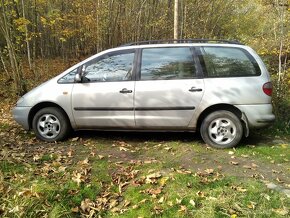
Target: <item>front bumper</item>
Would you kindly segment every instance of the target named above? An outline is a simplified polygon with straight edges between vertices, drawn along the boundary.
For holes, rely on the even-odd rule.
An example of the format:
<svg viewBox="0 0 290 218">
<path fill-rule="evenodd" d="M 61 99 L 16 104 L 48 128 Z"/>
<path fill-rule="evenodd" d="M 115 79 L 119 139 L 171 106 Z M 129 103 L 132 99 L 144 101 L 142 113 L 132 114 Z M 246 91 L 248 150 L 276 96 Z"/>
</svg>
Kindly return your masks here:
<svg viewBox="0 0 290 218">
<path fill-rule="evenodd" d="M 14 120 L 19 124 L 26 130 L 28 130 L 30 129 L 29 122 L 28 118 L 30 110 L 31 110 L 31 107 L 23 107 L 17 106 L 13 108 L 12 112 Z"/>
</svg>

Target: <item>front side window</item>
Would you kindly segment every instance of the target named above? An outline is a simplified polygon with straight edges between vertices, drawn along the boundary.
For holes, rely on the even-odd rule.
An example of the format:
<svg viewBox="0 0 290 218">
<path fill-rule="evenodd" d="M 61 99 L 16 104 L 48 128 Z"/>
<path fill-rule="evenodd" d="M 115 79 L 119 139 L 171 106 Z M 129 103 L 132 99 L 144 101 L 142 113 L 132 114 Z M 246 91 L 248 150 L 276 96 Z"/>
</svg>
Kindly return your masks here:
<svg viewBox="0 0 290 218">
<path fill-rule="evenodd" d="M 59 83 L 74 83 L 75 76 L 77 73 L 77 68 L 73 70 L 58 80 Z"/>
<path fill-rule="evenodd" d="M 255 60 L 246 50 L 238 48 L 216 47 L 203 47 L 202 52 L 205 65 L 208 77 L 225 77 L 248 76 L 253 76 L 260 75 L 260 68 Z"/>
<path fill-rule="evenodd" d="M 188 47 L 174 47 L 170 48 L 153 48 L 143 49 L 142 52 L 141 75 L 141 80 L 160 80 L 181 79 L 187 79 L 196 77 L 196 69 L 193 60 L 191 49 Z"/>
<path fill-rule="evenodd" d="M 134 52 L 125 52 L 123 53 L 113 53 L 105 55 L 100 58 L 97 58 L 83 65 L 83 68 L 84 74 L 87 80 L 91 82 L 102 82 L 109 81 L 107 82 L 118 81 L 128 81 L 132 79 L 132 72 L 134 56 Z"/>
</svg>

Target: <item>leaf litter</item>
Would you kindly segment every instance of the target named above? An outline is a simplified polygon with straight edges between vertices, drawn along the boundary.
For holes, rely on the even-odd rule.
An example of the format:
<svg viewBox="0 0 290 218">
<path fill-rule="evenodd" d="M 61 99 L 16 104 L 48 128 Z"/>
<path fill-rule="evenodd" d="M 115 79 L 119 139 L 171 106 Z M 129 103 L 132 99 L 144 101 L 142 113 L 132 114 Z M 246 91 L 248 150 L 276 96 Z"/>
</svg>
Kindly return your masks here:
<svg viewBox="0 0 290 218">
<path fill-rule="evenodd" d="M 57 184 L 61 185 L 71 180 L 79 187 L 68 190 L 68 194 L 73 197 L 79 193 L 82 188 L 89 187 L 92 182 L 93 165 L 95 161 L 104 161 L 109 163 L 110 177 L 110 182 L 105 182 L 99 181 L 101 185 L 100 192 L 96 194 L 94 198 L 82 198 L 79 204 L 72 204 L 70 211 L 84 217 L 91 217 L 98 216 L 104 212 L 109 211 L 113 213 L 124 213 L 131 209 L 136 209 L 149 202 L 154 205 L 152 209 L 153 214 L 162 214 L 164 211 L 164 205 L 173 206 L 176 204 L 180 205 L 178 211 L 182 213 L 188 213 L 191 207 L 197 208 L 199 205 L 195 198 L 189 199 L 187 205 L 182 204 L 184 198 L 179 198 L 174 202 L 168 199 L 165 191 L 167 184 L 172 183 L 174 176 L 164 173 L 153 168 L 153 171 L 144 171 L 143 166 L 148 165 L 161 164 L 161 161 L 153 157 L 134 158 L 127 160 L 119 160 L 121 153 L 134 153 L 139 152 L 143 149 L 147 151 L 151 149 L 157 149 L 162 148 L 170 154 L 176 148 L 162 143 L 156 144 L 150 147 L 149 143 L 145 144 L 144 148 L 136 147 L 122 140 L 115 140 L 111 147 L 120 151 L 110 152 L 94 150 L 95 144 L 91 141 L 78 136 L 70 140 L 67 144 L 57 143 L 40 143 L 33 136 L 29 135 L 24 131 L 18 128 L 12 123 L 12 128 L 7 132 L 1 132 L 1 137 L 6 139 L 1 141 L 0 160 L 8 164 L 25 166 L 23 171 L 5 174 L 0 171 L 0 193 L 3 197 L 8 196 L 13 192 L 19 197 L 41 199 L 45 197 L 43 193 L 38 191 L 35 185 L 24 186 L 16 191 L 9 183 L 14 182 L 22 184 L 28 183 L 29 179 L 28 174 L 53 181 Z M 222 180 L 226 175 L 222 172 L 225 168 L 206 164 L 205 158 L 204 169 L 193 168 L 192 165 L 173 169 L 172 171 L 173 175 L 179 175 L 197 177 L 200 184 L 204 185 Z M 259 171 L 261 164 L 246 162 L 239 158 L 250 159 L 250 155 L 242 155 L 238 157 L 237 153 L 234 149 L 233 151 L 228 152 L 229 160 L 229 164 L 252 171 L 256 171 L 254 178 L 265 178 Z M 125 194 L 128 187 L 140 187 L 144 199 L 134 203 L 127 199 Z M 10 208 L 6 205 L 0 207 L 0 215 L 9 212 L 22 213 L 25 207 L 21 205 L 16 205 Z M 195 193 L 197 198 L 213 200 L 218 198 L 210 196 L 202 190 Z M 284 216 L 289 213 L 288 209 L 281 207 L 272 209 L 274 213 Z M 248 189 L 240 185 L 231 185 L 231 189 L 240 193 L 247 193 Z M 254 201 L 249 201 L 246 207 L 251 210 L 254 210 L 258 207 L 258 203 Z M 262 196 L 266 200 L 270 202 L 271 198 L 267 193 Z M 278 174 L 282 171 L 278 168 L 273 168 L 273 173 Z M 185 187 L 192 189 L 193 185 L 186 182 Z M 279 184 L 284 181 L 278 177 L 276 177 Z M 50 208 L 51 204 L 47 202 L 44 207 Z M 232 214 L 237 214 L 239 210 L 236 208 Z M 81 152 L 80 153 L 80 149 L 85 149 Z M 246 210 L 243 207 L 241 211 Z"/>
</svg>

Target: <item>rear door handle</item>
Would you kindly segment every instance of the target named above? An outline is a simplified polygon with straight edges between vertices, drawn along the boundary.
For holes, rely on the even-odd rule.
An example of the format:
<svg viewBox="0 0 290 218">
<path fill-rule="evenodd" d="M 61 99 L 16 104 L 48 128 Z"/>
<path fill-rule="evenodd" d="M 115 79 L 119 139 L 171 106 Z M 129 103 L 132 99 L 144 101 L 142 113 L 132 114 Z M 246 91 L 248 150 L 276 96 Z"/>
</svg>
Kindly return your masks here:
<svg viewBox="0 0 290 218">
<path fill-rule="evenodd" d="M 193 87 L 188 90 L 191 92 L 201 92 L 203 90 L 200 88 Z"/>
<path fill-rule="evenodd" d="M 126 94 L 127 93 L 132 93 L 132 90 L 128 90 L 127 88 L 122 88 L 124 89 L 120 90 L 120 93 Z"/>
</svg>

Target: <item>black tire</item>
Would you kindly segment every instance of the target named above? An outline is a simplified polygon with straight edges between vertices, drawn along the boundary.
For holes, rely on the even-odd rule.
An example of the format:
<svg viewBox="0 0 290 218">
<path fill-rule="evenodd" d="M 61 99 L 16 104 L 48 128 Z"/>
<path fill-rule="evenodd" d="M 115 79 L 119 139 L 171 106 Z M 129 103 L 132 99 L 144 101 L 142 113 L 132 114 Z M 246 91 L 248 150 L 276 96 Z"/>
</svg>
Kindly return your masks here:
<svg viewBox="0 0 290 218">
<path fill-rule="evenodd" d="M 70 132 L 71 128 L 69 121 L 66 115 L 61 109 L 54 107 L 48 107 L 46 108 L 40 109 L 35 115 L 33 119 L 32 126 L 37 138 L 44 141 L 51 142 L 58 141 L 62 140 L 66 138 Z"/>
<path fill-rule="evenodd" d="M 242 138 L 243 134 L 243 129 L 242 124 L 239 118 L 233 113 L 229 111 L 224 110 L 220 110 L 212 113 L 207 116 L 203 121 L 200 128 L 200 132 L 203 139 L 206 144 L 215 148 L 231 148 L 237 146 Z"/>
</svg>

